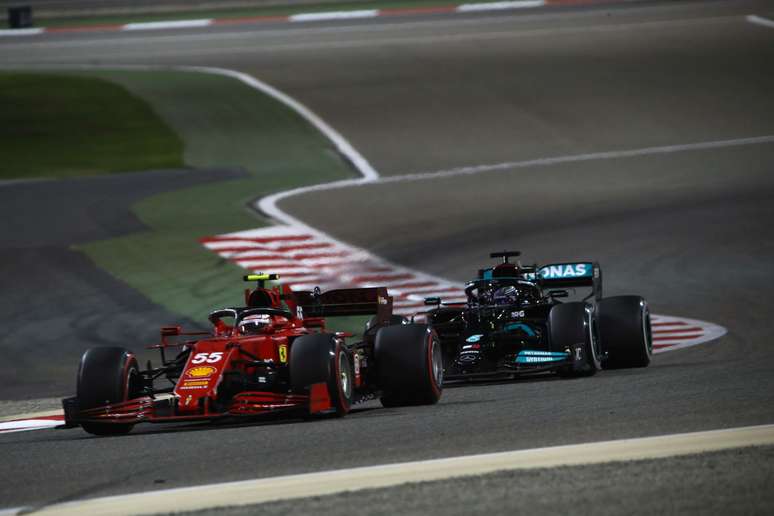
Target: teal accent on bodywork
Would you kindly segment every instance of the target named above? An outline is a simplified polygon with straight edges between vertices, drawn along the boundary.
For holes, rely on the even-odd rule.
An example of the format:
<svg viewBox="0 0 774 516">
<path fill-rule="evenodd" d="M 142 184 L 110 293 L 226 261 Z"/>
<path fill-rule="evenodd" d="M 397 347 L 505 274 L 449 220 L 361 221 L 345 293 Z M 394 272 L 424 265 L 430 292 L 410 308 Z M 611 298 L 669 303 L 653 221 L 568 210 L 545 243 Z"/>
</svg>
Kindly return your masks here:
<svg viewBox="0 0 774 516">
<path fill-rule="evenodd" d="M 539 268 L 536 273 L 526 272 L 519 276 L 515 277 L 502 277 L 494 278 L 493 269 L 487 269 L 483 271 L 481 280 L 494 280 L 492 279 L 504 280 L 508 279 L 533 281 L 539 278 L 550 280 L 572 279 L 583 278 L 594 278 L 594 264 L 590 262 L 569 262 L 547 265 Z"/>
<path fill-rule="evenodd" d="M 544 279 L 564 279 L 585 278 L 589 278 L 593 277 L 593 264 L 588 262 L 583 262 L 581 263 L 572 263 L 554 264 L 540 268 L 538 272 L 539 276 Z"/>
<path fill-rule="evenodd" d="M 528 336 L 533 337 L 536 335 L 533 329 L 528 325 L 524 323 L 513 323 L 505 325 L 504 330 L 507 331 L 515 331 L 521 329 Z"/>
<path fill-rule="evenodd" d="M 477 335 L 472 335 L 466 339 L 466 342 L 471 343 L 475 343 L 480 341 L 483 336 L 482 334 L 475 334 Z"/>
<path fill-rule="evenodd" d="M 541 363 L 546 363 L 562 361 L 568 358 L 570 354 L 566 352 L 552 352 L 533 350 L 522 350 L 516 358 L 516 363 L 528 364 Z"/>
</svg>

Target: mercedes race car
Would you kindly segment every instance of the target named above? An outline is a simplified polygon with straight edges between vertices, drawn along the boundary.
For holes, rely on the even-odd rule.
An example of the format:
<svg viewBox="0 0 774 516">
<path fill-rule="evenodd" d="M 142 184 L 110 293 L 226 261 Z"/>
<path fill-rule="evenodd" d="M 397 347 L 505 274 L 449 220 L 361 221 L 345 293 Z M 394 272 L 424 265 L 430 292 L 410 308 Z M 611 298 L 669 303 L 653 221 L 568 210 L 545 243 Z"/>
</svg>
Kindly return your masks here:
<svg viewBox="0 0 774 516">
<path fill-rule="evenodd" d="M 392 299 L 385 288 L 360 288 L 320 291 L 293 292 L 285 286 L 266 287 L 265 281 L 279 279 L 275 274 L 245 275 L 246 281 L 257 281 L 257 288 L 245 290 L 245 306 L 217 310 L 208 315 L 213 331 L 187 333 L 176 327 L 162 327 L 160 343 L 150 347 L 160 350 L 161 366 L 141 369 L 132 351 L 117 347 L 96 347 L 84 352 L 78 372 L 76 396 L 63 400 L 66 427 L 80 426 L 89 433 L 103 435 L 128 433 L 135 424 L 205 420 L 286 412 L 301 416 L 316 414 L 346 415 L 353 404 L 379 396 L 384 406 L 434 404 L 440 399 L 443 372 L 441 350 L 437 336 L 427 324 L 405 324 L 392 313 Z M 346 342 L 352 334 L 327 330 L 325 316 L 372 316 L 360 342 Z"/>
<path fill-rule="evenodd" d="M 448 381 L 505 375 L 510 376 L 550 372 L 555 372 L 563 376 L 589 376 L 604 368 L 646 367 L 650 362 L 652 351 L 651 325 L 647 302 L 640 296 L 624 296 L 602 297 L 602 274 L 598 263 L 580 262 L 525 266 L 508 260 L 521 254 L 507 251 L 489 254 L 491 258 L 502 258 L 502 263 L 479 271 L 478 277 L 467 283 L 465 290 L 467 301 L 460 303 L 442 303 L 440 298 L 427 298 L 424 303 L 432 308 L 414 316 L 413 321 L 425 320 L 439 336 L 444 356 L 444 378 Z M 590 288 L 587 296 L 577 301 L 568 301 L 570 290 Z"/>
</svg>

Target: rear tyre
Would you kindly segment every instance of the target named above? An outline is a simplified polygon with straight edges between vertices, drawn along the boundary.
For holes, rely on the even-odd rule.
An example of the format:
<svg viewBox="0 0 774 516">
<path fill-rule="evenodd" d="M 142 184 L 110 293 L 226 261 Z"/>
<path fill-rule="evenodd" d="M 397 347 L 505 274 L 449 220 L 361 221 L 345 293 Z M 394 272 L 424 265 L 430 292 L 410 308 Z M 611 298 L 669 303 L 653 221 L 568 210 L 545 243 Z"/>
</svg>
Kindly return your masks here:
<svg viewBox="0 0 774 516">
<path fill-rule="evenodd" d="M 136 358 L 128 350 L 118 347 L 98 347 L 87 350 L 82 357 L 79 369 L 77 383 L 77 392 L 78 406 L 80 410 L 94 408 L 105 405 L 119 403 L 142 396 L 142 380 Z M 114 435 L 127 434 L 135 424 L 112 423 L 83 423 L 82 426 L 86 432 L 96 435 Z"/>
<path fill-rule="evenodd" d="M 399 315 L 394 315 L 394 314 L 390 316 L 388 323 L 389 326 L 406 324 L 409 322 L 406 318 Z M 373 331 L 377 329 L 378 317 L 375 315 L 370 318 L 366 323 L 364 329 L 364 333 L 368 333 L 369 331 Z"/>
<path fill-rule="evenodd" d="M 348 353 L 340 341 L 330 334 L 313 334 L 297 338 L 291 345 L 289 365 L 290 369 L 291 388 L 296 392 L 306 392 L 310 385 L 317 383 L 326 383 L 330 399 L 336 415 L 340 417 L 346 415 L 350 410 L 352 404 L 354 383 L 352 369 L 352 362 Z"/>
<path fill-rule="evenodd" d="M 601 356 L 596 323 L 592 307 L 582 302 L 569 302 L 553 306 L 549 314 L 549 323 L 552 351 L 561 351 L 570 350 L 573 356 L 573 364 L 560 368 L 558 371 L 561 376 L 570 377 L 593 376 L 601 367 Z"/>
<path fill-rule="evenodd" d="M 379 328 L 375 341 L 375 356 L 378 382 L 382 391 L 381 402 L 386 407 L 433 404 L 437 403 L 442 393 L 443 373 L 443 360 L 441 347 L 437 334 L 426 324 L 406 324 Z"/>
<path fill-rule="evenodd" d="M 607 355 L 604 365 L 605 368 L 626 368 L 645 367 L 649 365 L 652 355 L 652 339 L 649 309 L 646 300 L 639 296 L 616 296 L 601 300 L 598 307 L 601 348 Z"/>
</svg>

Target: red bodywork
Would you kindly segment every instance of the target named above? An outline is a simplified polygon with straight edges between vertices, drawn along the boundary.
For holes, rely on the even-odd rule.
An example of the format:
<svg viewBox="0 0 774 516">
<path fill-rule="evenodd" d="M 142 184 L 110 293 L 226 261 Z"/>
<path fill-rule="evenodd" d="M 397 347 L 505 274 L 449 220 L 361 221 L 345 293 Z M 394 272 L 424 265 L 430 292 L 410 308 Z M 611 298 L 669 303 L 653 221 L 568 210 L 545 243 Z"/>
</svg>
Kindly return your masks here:
<svg viewBox="0 0 774 516">
<path fill-rule="evenodd" d="M 219 310 L 211 313 L 212 333 L 183 333 L 180 327 L 166 327 L 161 329 L 161 342 L 149 348 L 160 349 L 165 367 L 142 372 L 145 383 L 167 378 L 174 384 L 167 396 L 158 396 L 164 390 L 118 403 L 82 410 L 78 408 L 76 397 L 64 400 L 66 424 L 159 422 L 213 419 L 236 416 L 251 416 L 281 411 L 295 411 L 305 414 L 326 412 L 333 408 L 326 383 L 312 384 L 304 394 L 290 392 L 286 382 L 289 369 L 290 351 L 295 338 L 312 333 L 325 331 L 325 321 L 320 315 L 350 315 L 377 314 L 380 319 L 388 319 L 392 311 L 392 301 L 384 288 L 336 290 L 326 293 L 292 292 L 286 287 L 263 288 L 245 291 L 246 307 Z M 253 312 L 268 313 L 264 320 L 271 320 L 256 334 L 244 334 L 234 325 L 223 320 Z M 360 357 L 354 352 L 355 389 L 364 386 Z M 228 384 L 230 377 L 257 379 L 245 388 Z M 168 360 L 164 357 L 171 351 L 180 351 L 177 359 Z M 179 337 L 203 336 L 200 340 L 181 341 Z M 336 333 L 336 337 L 342 340 L 350 334 Z"/>
</svg>

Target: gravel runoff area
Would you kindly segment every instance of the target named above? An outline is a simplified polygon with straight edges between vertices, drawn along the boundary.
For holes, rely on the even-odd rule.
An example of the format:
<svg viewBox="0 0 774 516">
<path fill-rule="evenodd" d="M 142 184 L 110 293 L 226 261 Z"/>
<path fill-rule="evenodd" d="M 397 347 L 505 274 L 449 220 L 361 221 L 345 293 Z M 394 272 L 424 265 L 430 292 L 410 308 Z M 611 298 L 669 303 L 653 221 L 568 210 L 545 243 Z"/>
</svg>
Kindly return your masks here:
<svg viewBox="0 0 774 516">
<path fill-rule="evenodd" d="M 447 516 L 479 514 L 485 515 L 552 514 L 594 515 L 711 514 L 769 514 L 774 503 L 774 446 L 736 449 L 704 454 L 653 460 L 618 462 L 596 465 L 508 471 L 489 475 L 415 484 L 249 506 L 201 511 L 185 514 L 236 516 L 258 514 L 266 516 L 314 514 L 318 516 L 337 515 L 354 509 L 362 516 L 443 514 Z"/>
</svg>

